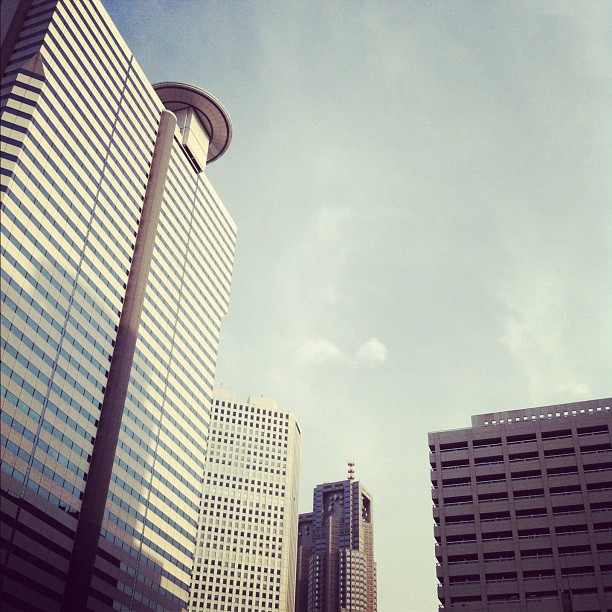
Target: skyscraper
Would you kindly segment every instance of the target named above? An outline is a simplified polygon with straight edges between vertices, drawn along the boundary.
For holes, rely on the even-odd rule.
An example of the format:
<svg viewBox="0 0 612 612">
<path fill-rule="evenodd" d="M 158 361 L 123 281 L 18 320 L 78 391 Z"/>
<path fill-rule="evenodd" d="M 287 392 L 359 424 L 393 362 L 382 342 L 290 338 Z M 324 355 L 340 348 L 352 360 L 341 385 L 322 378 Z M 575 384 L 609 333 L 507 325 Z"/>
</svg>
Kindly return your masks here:
<svg viewBox="0 0 612 612">
<path fill-rule="evenodd" d="M 301 431 L 294 415 L 279 409 L 273 400 L 251 395 L 246 403 L 237 402 L 235 393 L 219 389 L 215 391 L 211 413 L 210 436 L 206 460 L 202 502 L 189 610 L 195 612 L 202 609 L 241 612 L 272 610 L 290 612 L 294 610 Z"/>
<path fill-rule="evenodd" d="M 31 610 L 137 609 L 180 610 L 186 608 L 198 520 L 205 449 L 221 320 L 228 309 L 236 226 L 204 174 L 205 166 L 223 154 L 232 138 L 229 114 L 214 97 L 195 87 L 179 83 L 151 85 L 98 0 L 2 0 L 2 355 L 2 510 L 2 606 Z"/>
<path fill-rule="evenodd" d="M 471 428 L 431 433 L 429 439 L 438 589 L 441 610 L 484 610 L 560 612 L 598 612 L 612 609 L 612 451 L 610 431 L 612 398 L 473 416 Z"/>
<path fill-rule="evenodd" d="M 348 480 L 319 485 L 314 489 L 313 512 L 299 515 L 296 608 L 296 612 L 377 612 L 376 564 L 374 560 L 373 531 L 373 509 L 372 496 L 360 482 Z"/>
</svg>

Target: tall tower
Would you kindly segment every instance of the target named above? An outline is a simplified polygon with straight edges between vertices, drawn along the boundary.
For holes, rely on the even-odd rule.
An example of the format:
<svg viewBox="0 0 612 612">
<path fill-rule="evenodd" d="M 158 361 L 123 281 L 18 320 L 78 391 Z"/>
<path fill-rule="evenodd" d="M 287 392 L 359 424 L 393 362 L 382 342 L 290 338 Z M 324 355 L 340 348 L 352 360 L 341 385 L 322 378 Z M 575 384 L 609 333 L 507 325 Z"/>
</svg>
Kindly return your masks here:
<svg viewBox="0 0 612 612">
<path fill-rule="evenodd" d="M 296 603 L 296 612 L 377 612 L 376 566 L 373 547 L 373 509 L 372 496 L 364 486 L 353 478 L 352 464 L 350 466 L 348 480 L 319 485 L 314 489 L 313 513 L 300 514 L 298 532 L 298 551 Z"/>
<path fill-rule="evenodd" d="M 151 85 L 98 0 L 8 0 L 2 2 L 2 382 L 2 504 L 1 599 L 4 605 L 26 610 L 186 609 L 198 519 L 205 449 L 221 321 L 227 312 L 236 232 L 234 223 L 202 171 L 228 148 L 232 131 L 228 113 L 212 95 L 182 82 Z"/>
<path fill-rule="evenodd" d="M 610 425 L 612 421 L 612 398 L 472 416 L 472 427 L 429 434 L 436 561 L 440 610 L 502 610 L 509 612 L 574 612 L 612 609 L 612 451 Z"/>
<path fill-rule="evenodd" d="M 245 403 L 237 402 L 235 393 L 216 389 L 211 414 L 210 437 L 206 460 L 202 502 L 189 610 L 245 610 L 294 612 L 301 432 L 294 415 L 279 409 L 273 400 L 252 395 Z"/>
</svg>

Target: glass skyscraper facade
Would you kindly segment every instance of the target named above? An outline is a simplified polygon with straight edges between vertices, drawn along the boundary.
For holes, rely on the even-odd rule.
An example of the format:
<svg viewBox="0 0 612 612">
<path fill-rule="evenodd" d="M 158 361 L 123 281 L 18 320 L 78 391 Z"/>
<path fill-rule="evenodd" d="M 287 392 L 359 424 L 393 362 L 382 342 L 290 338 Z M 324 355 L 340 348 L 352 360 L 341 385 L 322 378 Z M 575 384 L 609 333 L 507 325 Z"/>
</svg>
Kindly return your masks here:
<svg viewBox="0 0 612 612">
<path fill-rule="evenodd" d="M 186 609 L 197 527 L 206 441 L 221 320 L 228 310 L 236 227 L 202 170 L 225 151 L 231 138 L 231 123 L 221 104 L 200 89 L 177 83 L 151 85 L 98 0 L 9 0 L 2 4 L 2 274 L 2 439 L 2 603 L 15 609 L 54 610 L 71 608 L 64 595 L 66 584 L 83 581 L 76 543 L 100 535 L 87 593 L 89 609 Z"/>
</svg>

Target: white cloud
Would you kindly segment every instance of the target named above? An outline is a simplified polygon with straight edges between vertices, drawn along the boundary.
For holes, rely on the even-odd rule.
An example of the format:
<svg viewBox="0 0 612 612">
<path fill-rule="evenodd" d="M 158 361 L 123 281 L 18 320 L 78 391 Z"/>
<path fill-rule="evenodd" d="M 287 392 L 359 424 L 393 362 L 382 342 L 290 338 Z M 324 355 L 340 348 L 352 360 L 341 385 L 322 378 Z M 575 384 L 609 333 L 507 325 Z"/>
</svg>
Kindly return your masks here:
<svg viewBox="0 0 612 612">
<path fill-rule="evenodd" d="M 321 287 L 319 294 L 320 298 L 323 303 L 335 306 L 341 302 L 343 298 L 339 291 L 334 285 L 330 284 L 326 284 Z"/>
<path fill-rule="evenodd" d="M 337 360 L 343 357 L 342 353 L 336 345 L 327 339 L 321 337 L 314 340 L 308 341 L 298 349 L 297 354 L 299 361 L 306 364 L 315 363 L 322 363 Z"/>
<path fill-rule="evenodd" d="M 374 337 L 361 345 L 352 356 L 347 356 L 341 349 L 328 339 L 320 337 L 308 341 L 298 348 L 296 354 L 299 362 L 304 365 L 319 364 L 335 361 L 344 361 L 352 365 L 372 367 L 385 363 L 388 357 L 388 348 L 380 341 Z"/>
<path fill-rule="evenodd" d="M 333 245 L 337 246 L 336 242 L 346 233 L 347 224 L 351 221 L 353 214 L 351 210 L 347 207 L 341 207 L 323 206 L 316 209 L 313 225 L 314 234 L 319 240 L 323 241 L 328 245 Z"/>
<path fill-rule="evenodd" d="M 372 367 L 383 363 L 387 360 L 388 354 L 388 348 L 380 341 L 377 338 L 373 337 L 358 348 L 355 354 L 356 361 L 359 363 L 364 363 Z"/>
<path fill-rule="evenodd" d="M 571 396 L 578 398 L 582 397 L 585 398 L 591 397 L 591 391 L 588 385 L 584 383 L 568 382 L 570 383 L 563 383 L 558 385 L 558 389 L 563 392 L 567 393 Z"/>
</svg>

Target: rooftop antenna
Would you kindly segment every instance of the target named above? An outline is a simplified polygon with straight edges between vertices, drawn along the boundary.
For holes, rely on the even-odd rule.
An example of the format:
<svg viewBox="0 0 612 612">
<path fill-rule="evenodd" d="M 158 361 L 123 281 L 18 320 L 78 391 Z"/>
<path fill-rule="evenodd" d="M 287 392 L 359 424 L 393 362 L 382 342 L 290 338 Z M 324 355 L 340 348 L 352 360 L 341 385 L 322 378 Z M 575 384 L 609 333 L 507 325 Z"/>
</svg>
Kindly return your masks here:
<svg viewBox="0 0 612 612">
<path fill-rule="evenodd" d="M 354 469 L 355 463 L 353 460 L 349 460 L 348 463 L 348 480 L 352 482 L 355 478 L 354 473 L 355 475 L 355 471 Z"/>
<path fill-rule="evenodd" d="M 349 549 L 352 549 L 354 547 L 353 538 L 353 482 L 355 478 L 355 471 L 354 469 L 355 463 L 353 459 L 348 459 L 348 488 L 349 502 L 348 523 Z"/>
</svg>

